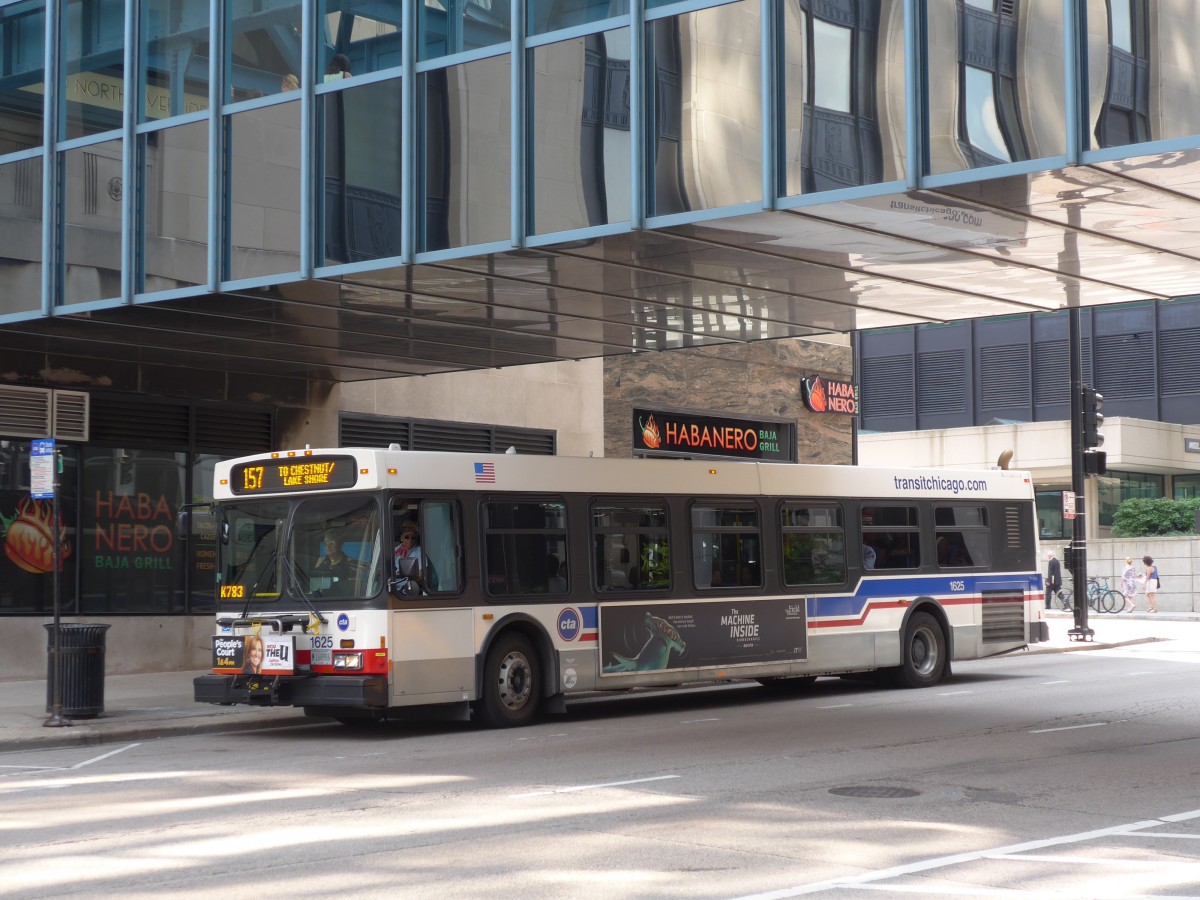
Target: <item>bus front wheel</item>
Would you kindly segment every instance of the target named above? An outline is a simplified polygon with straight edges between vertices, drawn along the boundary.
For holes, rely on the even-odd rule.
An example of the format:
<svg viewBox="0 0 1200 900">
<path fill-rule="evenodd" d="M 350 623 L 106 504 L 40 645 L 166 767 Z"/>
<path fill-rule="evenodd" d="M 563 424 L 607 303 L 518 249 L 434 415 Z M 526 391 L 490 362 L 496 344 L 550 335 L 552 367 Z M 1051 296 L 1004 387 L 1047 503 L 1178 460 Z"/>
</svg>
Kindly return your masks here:
<svg viewBox="0 0 1200 900">
<path fill-rule="evenodd" d="M 894 672 L 896 682 L 902 687 L 917 688 L 932 686 L 943 678 L 947 667 L 947 647 L 945 635 L 941 625 L 933 615 L 922 611 L 911 616 L 904 633 L 901 665 Z"/>
<path fill-rule="evenodd" d="M 482 695 L 477 707 L 482 721 L 492 727 L 513 727 L 527 725 L 536 714 L 540 701 L 538 660 L 530 641 L 518 634 L 512 633 L 500 637 L 489 650 L 485 664 Z"/>
</svg>

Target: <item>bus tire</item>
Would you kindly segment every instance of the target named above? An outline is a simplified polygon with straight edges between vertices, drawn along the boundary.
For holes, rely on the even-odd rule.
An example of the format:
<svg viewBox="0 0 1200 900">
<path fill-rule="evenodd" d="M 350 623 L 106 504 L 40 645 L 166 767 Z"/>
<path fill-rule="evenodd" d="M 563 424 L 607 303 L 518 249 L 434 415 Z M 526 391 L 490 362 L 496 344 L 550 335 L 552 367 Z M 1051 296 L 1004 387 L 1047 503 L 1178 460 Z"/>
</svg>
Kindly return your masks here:
<svg viewBox="0 0 1200 900">
<path fill-rule="evenodd" d="M 947 642 L 942 626 L 934 616 L 925 612 L 918 612 L 911 617 L 905 629 L 901 653 L 901 664 L 894 672 L 895 683 L 906 688 L 922 688 L 937 684 L 943 677 L 947 669 Z"/>
<path fill-rule="evenodd" d="M 477 707 L 481 720 L 490 727 L 515 727 L 527 725 L 536 715 L 540 702 L 540 681 L 539 662 L 531 643 L 519 633 L 508 633 L 500 637 L 489 650 L 484 667 L 482 693 Z"/>
</svg>

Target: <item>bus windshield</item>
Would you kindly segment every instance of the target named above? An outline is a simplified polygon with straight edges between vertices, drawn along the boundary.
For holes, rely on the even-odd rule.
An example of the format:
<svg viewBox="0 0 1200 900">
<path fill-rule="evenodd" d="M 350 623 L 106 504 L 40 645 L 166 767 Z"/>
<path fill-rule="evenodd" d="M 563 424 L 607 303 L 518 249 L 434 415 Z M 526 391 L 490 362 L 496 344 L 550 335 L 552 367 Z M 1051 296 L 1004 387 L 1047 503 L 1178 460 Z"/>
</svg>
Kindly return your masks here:
<svg viewBox="0 0 1200 900">
<path fill-rule="evenodd" d="M 225 529 L 219 552 L 219 599 L 237 601 L 273 601 L 287 595 L 294 584 L 309 597 L 365 598 L 378 594 L 383 582 L 383 561 L 378 500 L 361 495 L 313 497 L 294 500 L 241 501 L 223 506 Z"/>
</svg>

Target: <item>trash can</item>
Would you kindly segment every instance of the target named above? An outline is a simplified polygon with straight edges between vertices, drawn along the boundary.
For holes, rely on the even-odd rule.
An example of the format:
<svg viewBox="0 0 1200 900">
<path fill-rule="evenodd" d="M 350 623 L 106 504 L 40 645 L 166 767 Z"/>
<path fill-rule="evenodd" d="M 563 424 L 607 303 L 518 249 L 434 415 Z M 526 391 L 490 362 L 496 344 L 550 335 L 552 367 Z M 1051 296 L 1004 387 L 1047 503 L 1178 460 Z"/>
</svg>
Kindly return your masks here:
<svg viewBox="0 0 1200 900">
<path fill-rule="evenodd" d="M 62 715 L 68 717 L 95 717 L 104 711 L 105 633 L 111 626 L 107 624 L 83 624 L 69 623 L 59 625 L 59 645 L 62 658 L 61 673 L 61 691 Z M 48 634 L 47 713 L 54 713 L 55 645 L 54 624 L 45 624 Z"/>
</svg>

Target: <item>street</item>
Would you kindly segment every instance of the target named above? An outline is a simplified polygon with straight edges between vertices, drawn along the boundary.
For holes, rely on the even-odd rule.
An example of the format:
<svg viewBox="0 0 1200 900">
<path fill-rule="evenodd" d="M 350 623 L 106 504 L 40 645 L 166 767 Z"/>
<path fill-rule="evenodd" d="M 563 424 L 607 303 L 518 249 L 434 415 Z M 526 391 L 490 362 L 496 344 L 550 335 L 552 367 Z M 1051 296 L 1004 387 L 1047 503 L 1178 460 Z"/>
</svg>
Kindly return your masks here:
<svg viewBox="0 0 1200 900">
<path fill-rule="evenodd" d="M 1028 654 L 956 665 L 953 680 L 924 692 L 885 689 L 868 680 L 823 679 L 806 691 L 774 694 L 751 683 L 574 701 L 566 714 L 525 729 L 490 731 L 459 723 L 391 724 L 363 731 L 322 723 L 280 730 L 185 736 L 121 744 L 0 754 L 0 895 L 17 897 L 222 896 L 492 897 L 557 898 L 598 895 L 624 898 L 861 897 L 885 891 L 916 896 L 1200 897 L 1200 653 L 1152 643 L 1084 653 Z"/>
</svg>

